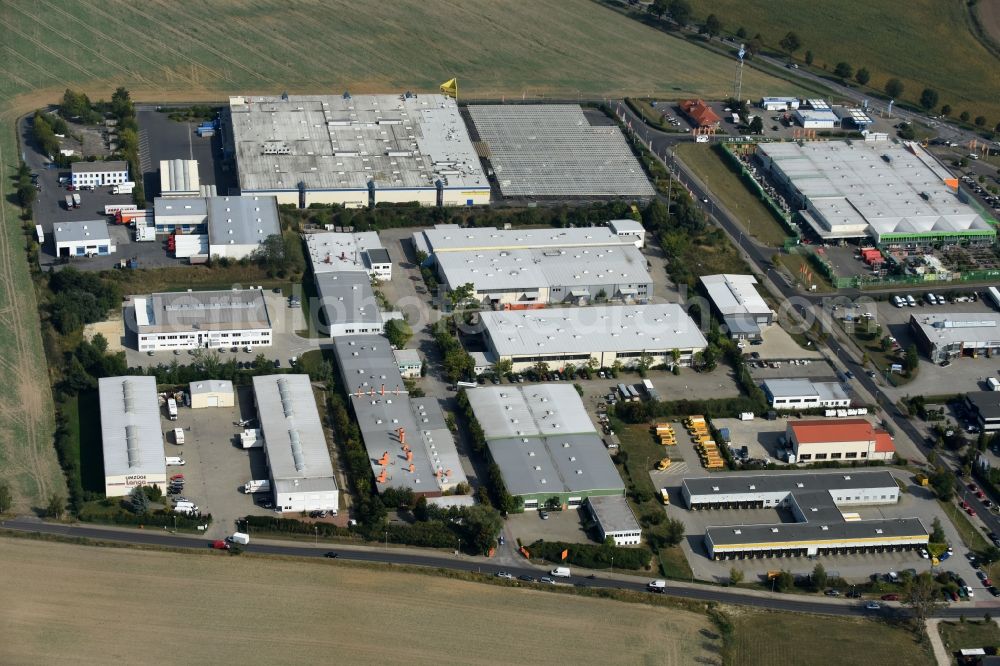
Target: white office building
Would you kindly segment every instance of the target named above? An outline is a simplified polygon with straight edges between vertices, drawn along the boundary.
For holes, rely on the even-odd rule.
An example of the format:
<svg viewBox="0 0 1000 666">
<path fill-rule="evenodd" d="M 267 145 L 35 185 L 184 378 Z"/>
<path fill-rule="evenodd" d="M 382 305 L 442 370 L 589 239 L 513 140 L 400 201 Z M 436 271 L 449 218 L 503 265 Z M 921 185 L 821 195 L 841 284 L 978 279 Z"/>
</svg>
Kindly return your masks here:
<svg viewBox="0 0 1000 666">
<path fill-rule="evenodd" d="M 763 382 L 763 389 L 771 406 L 775 409 L 784 410 L 822 408 L 845 408 L 850 406 L 851 400 L 841 384 L 834 382 L 817 382 L 807 379 L 771 379 Z"/>
<path fill-rule="evenodd" d="M 644 246 L 646 231 L 641 222 L 635 220 L 630 218 L 623 219 L 609 220 L 608 226 L 611 231 L 620 238 L 628 240 L 633 238 L 637 248 L 641 248 Z"/>
<path fill-rule="evenodd" d="M 253 377 L 254 396 L 276 505 L 278 512 L 291 514 L 316 510 L 337 511 L 339 507 L 339 491 L 310 380 L 307 375 L 284 374 Z"/>
<path fill-rule="evenodd" d="M 759 339 L 764 328 L 772 323 L 774 314 L 770 307 L 755 288 L 757 281 L 752 275 L 716 274 L 701 277 L 701 281 L 716 311 L 721 317 L 731 337 L 735 339 Z"/>
<path fill-rule="evenodd" d="M 142 376 L 100 378 L 98 383 L 105 483 L 105 493 L 107 497 L 127 496 L 136 486 L 157 486 L 165 492 L 167 479 L 163 438 L 160 426 L 160 412 L 155 378 Z"/>
<path fill-rule="evenodd" d="M 104 256 L 116 252 L 117 247 L 111 236 L 109 225 L 103 220 L 90 220 L 73 222 L 59 222 L 54 225 L 53 238 L 56 257 L 71 257 Z"/>
<path fill-rule="evenodd" d="M 606 496 L 592 495 L 587 498 L 587 506 L 596 524 L 601 542 L 605 541 L 608 537 L 612 538 L 616 546 L 625 546 L 640 545 L 642 538 L 641 527 L 636 518 L 624 495 L 610 495 Z"/>
<path fill-rule="evenodd" d="M 138 351 L 156 351 L 204 348 L 213 349 L 271 346 L 272 340 L 272 324 L 262 289 L 235 289 L 226 291 L 179 292 L 132 296 L 125 304 L 124 313 L 127 331 L 135 331 Z"/>
<path fill-rule="evenodd" d="M 77 188 L 84 187 L 92 187 L 116 185 L 129 181 L 128 174 L 128 164 L 124 161 L 91 161 L 72 162 L 70 170 L 70 183 Z"/>
</svg>

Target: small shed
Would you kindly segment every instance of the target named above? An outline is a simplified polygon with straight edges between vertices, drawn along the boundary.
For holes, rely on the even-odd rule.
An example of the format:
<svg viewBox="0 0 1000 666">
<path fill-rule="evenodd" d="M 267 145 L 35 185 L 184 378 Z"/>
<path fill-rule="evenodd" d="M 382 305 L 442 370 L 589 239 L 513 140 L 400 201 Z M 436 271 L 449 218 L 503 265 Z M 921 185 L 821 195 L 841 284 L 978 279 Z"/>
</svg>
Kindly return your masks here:
<svg viewBox="0 0 1000 666">
<path fill-rule="evenodd" d="M 191 404 L 192 409 L 215 407 L 235 407 L 235 395 L 232 382 L 227 380 L 204 380 L 191 383 L 189 387 Z"/>
</svg>

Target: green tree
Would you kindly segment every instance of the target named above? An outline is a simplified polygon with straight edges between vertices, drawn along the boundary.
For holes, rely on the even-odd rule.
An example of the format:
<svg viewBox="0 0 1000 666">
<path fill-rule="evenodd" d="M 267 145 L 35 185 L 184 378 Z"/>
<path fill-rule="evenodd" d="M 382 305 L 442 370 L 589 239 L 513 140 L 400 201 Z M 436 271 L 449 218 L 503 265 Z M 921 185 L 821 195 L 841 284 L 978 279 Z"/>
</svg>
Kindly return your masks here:
<svg viewBox="0 0 1000 666">
<path fill-rule="evenodd" d="M 643 351 L 637 360 L 636 364 L 636 368 L 641 377 L 645 377 L 653 362 L 653 357 L 647 352 Z"/>
<path fill-rule="evenodd" d="M 908 374 L 913 372 L 917 369 L 919 362 L 919 356 L 917 348 L 915 344 L 910 344 L 906 351 L 904 363 L 904 368 Z"/>
<path fill-rule="evenodd" d="M 737 585 L 744 580 L 744 573 L 742 570 L 735 567 L 731 567 L 729 574 L 729 581 L 731 585 Z"/>
<path fill-rule="evenodd" d="M 664 543 L 668 546 L 677 546 L 682 542 L 685 534 L 685 527 L 682 521 L 668 517 L 664 524 Z"/>
<path fill-rule="evenodd" d="M 133 513 L 140 516 L 146 515 L 149 511 L 149 499 L 141 486 L 135 486 L 130 493 L 129 498 L 130 509 Z"/>
<path fill-rule="evenodd" d="M 856 82 L 862 85 L 867 85 L 870 80 L 870 73 L 867 68 L 861 67 L 863 68 L 859 68 L 855 74 L 855 78 Z"/>
<path fill-rule="evenodd" d="M 0 480 L 0 514 L 10 511 L 13 506 L 13 495 L 10 486 L 6 481 Z"/>
<path fill-rule="evenodd" d="M 511 359 L 507 358 L 502 358 L 496 362 L 494 369 L 498 377 L 503 377 L 509 375 L 512 371 L 513 364 Z"/>
<path fill-rule="evenodd" d="M 692 14 L 692 8 L 688 0 L 669 0 L 668 11 L 671 18 L 678 24 L 684 27 L 689 21 Z"/>
<path fill-rule="evenodd" d="M 954 491 L 954 476 L 950 471 L 943 467 L 939 467 L 934 473 L 929 476 L 929 482 L 931 487 L 940 500 L 947 501 L 952 498 Z"/>
<path fill-rule="evenodd" d="M 709 35 L 710 38 L 718 35 L 722 30 L 722 22 L 714 13 L 707 15 L 704 26 L 704 32 Z"/>
<path fill-rule="evenodd" d="M 814 55 L 811 50 L 807 50 L 804 55 L 804 60 L 807 65 L 812 65 L 814 61 Z"/>
<path fill-rule="evenodd" d="M 939 95 L 936 90 L 929 88 L 925 88 L 921 93 L 919 100 L 920 106 L 929 111 L 933 109 L 938 105 Z"/>
<path fill-rule="evenodd" d="M 911 610 L 911 617 L 920 632 L 924 632 L 926 619 L 945 606 L 938 588 L 937 584 L 929 572 L 922 572 L 911 581 L 904 593 L 903 604 Z"/>
<path fill-rule="evenodd" d="M 669 4 L 667 0 L 653 0 L 647 7 L 648 12 L 660 19 L 667 13 Z"/>
<path fill-rule="evenodd" d="M 549 364 L 544 361 L 539 361 L 534 364 L 533 369 L 536 375 L 542 376 L 550 371 Z"/>
<path fill-rule="evenodd" d="M 70 89 L 66 89 L 58 112 L 65 118 L 72 119 L 78 117 L 85 121 L 90 118 L 92 111 L 92 106 L 90 101 L 86 94 L 82 93 L 78 93 Z"/>
<path fill-rule="evenodd" d="M 979 127 L 985 126 L 986 122 L 986 118 L 984 116 L 980 115 L 981 116 L 976 116 L 974 120 L 974 124 Z"/>
<path fill-rule="evenodd" d="M 967 111 L 962 111 L 959 115 L 959 119 L 963 122 L 968 122 L 971 117 L 971 114 Z"/>
<path fill-rule="evenodd" d="M 990 545 L 978 553 L 981 560 L 988 564 L 991 564 L 1000 560 L 1000 549 L 994 546 Z"/>
<path fill-rule="evenodd" d="M 787 571 L 783 570 L 772 580 L 773 589 L 778 592 L 783 592 L 792 588 L 794 585 L 795 580 L 793 574 Z"/>
<path fill-rule="evenodd" d="M 673 348 L 670 352 L 672 363 L 675 367 L 679 365 L 679 362 L 681 357 L 681 353 L 679 349 Z"/>
<path fill-rule="evenodd" d="M 22 208 L 27 209 L 31 207 L 37 197 L 37 189 L 33 183 L 29 182 L 25 183 L 19 184 L 17 188 L 17 199 L 19 204 Z"/>
<path fill-rule="evenodd" d="M 44 513 L 46 517 L 58 519 L 62 517 L 66 508 L 66 500 L 60 493 L 54 493 L 49 496 Z"/>
<path fill-rule="evenodd" d="M 945 116 L 949 116 L 950 115 L 952 111 L 952 107 L 950 105 L 946 104 L 941 107 L 941 114 Z"/>
<path fill-rule="evenodd" d="M 795 32 L 790 31 L 778 42 L 781 49 L 787 53 L 792 54 L 801 48 L 801 40 Z"/>
<path fill-rule="evenodd" d="M 930 537 L 930 541 L 933 543 L 946 543 L 946 537 L 941 522 L 936 516 L 932 522 L 932 529 Z"/>
<path fill-rule="evenodd" d="M 456 309 L 474 297 L 475 293 L 475 288 L 473 283 L 466 283 L 453 288 L 448 294 L 448 298 L 451 304 L 452 309 Z"/>
<path fill-rule="evenodd" d="M 817 563 L 814 568 L 811 577 L 812 583 L 815 589 L 818 590 L 825 588 L 828 582 L 828 576 L 822 563 Z"/>
<path fill-rule="evenodd" d="M 853 69 L 851 65 L 845 61 L 841 61 L 836 64 L 834 68 L 834 75 L 843 79 L 849 79 L 853 74 Z"/>
<path fill-rule="evenodd" d="M 904 84 L 897 78 L 890 78 L 886 83 L 884 87 L 885 93 L 891 98 L 895 99 L 900 97 L 904 90 Z"/>
<path fill-rule="evenodd" d="M 385 326 L 385 334 L 391 344 L 397 349 L 404 349 L 409 340 L 412 338 L 413 333 L 411 328 L 407 322 L 403 319 L 390 319 Z"/>
<path fill-rule="evenodd" d="M 254 252 L 252 256 L 261 266 L 275 273 L 286 270 L 288 259 L 285 252 L 285 244 L 280 234 L 272 234 L 265 238 L 261 244 Z"/>
<path fill-rule="evenodd" d="M 751 134 L 759 135 L 763 133 L 764 125 L 762 118 L 759 115 L 755 115 L 751 121 L 749 127 Z"/>
</svg>

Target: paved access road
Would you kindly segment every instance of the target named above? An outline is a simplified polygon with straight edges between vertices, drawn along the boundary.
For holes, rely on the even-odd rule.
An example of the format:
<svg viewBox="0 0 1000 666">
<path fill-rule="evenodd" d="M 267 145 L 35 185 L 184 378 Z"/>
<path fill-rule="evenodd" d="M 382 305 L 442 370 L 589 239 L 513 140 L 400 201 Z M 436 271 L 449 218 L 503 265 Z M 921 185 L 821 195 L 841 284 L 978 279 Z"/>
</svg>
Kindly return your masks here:
<svg viewBox="0 0 1000 666">
<path fill-rule="evenodd" d="M 304 557 L 322 557 L 332 549 L 339 559 L 368 562 L 436 568 L 490 574 L 496 573 L 497 565 L 484 558 L 464 556 L 460 557 L 411 552 L 404 549 L 386 549 L 375 547 L 288 544 L 251 539 L 251 544 L 244 549 L 249 553 Z M 745 605 L 774 610 L 844 616 L 859 616 L 872 615 L 860 603 L 847 600 L 809 600 L 800 597 L 772 595 L 753 590 L 735 590 L 699 584 L 669 582 L 665 592 L 672 596 L 700 601 Z M 109 529 L 97 526 L 70 525 L 46 523 L 32 519 L 17 518 L 0 523 L 0 527 L 22 532 L 173 548 L 207 548 L 210 541 L 206 538 L 151 531 Z M 587 587 L 645 591 L 648 580 L 616 574 L 612 577 L 596 573 L 594 578 L 579 575 L 558 579 L 559 583 Z M 990 600 L 973 604 L 966 603 L 940 610 L 935 616 L 949 618 L 983 612 L 988 609 L 1000 609 L 1000 603 Z M 544 574 L 544 570 L 525 564 L 503 567 L 514 576 L 527 575 L 535 578 Z M 905 614 L 907 610 L 896 607 L 890 608 L 883 606 L 882 614 Z"/>
</svg>

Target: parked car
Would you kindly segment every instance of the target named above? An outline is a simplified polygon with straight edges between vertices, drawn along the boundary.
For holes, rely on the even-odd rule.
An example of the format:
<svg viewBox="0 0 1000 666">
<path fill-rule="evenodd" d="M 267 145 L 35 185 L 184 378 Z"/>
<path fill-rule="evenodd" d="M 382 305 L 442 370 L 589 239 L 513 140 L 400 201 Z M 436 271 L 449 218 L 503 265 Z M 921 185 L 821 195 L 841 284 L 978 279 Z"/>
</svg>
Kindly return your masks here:
<svg viewBox="0 0 1000 666">
<path fill-rule="evenodd" d="M 229 550 L 231 547 L 229 543 L 224 540 L 215 540 L 210 544 L 211 548 L 219 550 Z"/>
<path fill-rule="evenodd" d="M 882 596 L 881 595 L 881 600 L 886 601 L 898 601 L 900 598 L 898 594 L 886 594 Z"/>
<path fill-rule="evenodd" d="M 881 605 L 875 601 L 870 601 L 865 604 L 865 609 L 873 611 L 881 609 Z"/>
<path fill-rule="evenodd" d="M 539 511 L 539 516 L 541 520 L 548 520 L 550 514 L 546 511 Z"/>
<path fill-rule="evenodd" d="M 834 589 L 828 589 L 823 593 L 827 596 L 833 597 L 837 597 L 841 596 L 841 594 L 838 590 Z"/>
<path fill-rule="evenodd" d="M 513 575 L 508 572 L 502 570 L 495 573 L 495 577 L 504 579 L 513 580 Z"/>
</svg>

